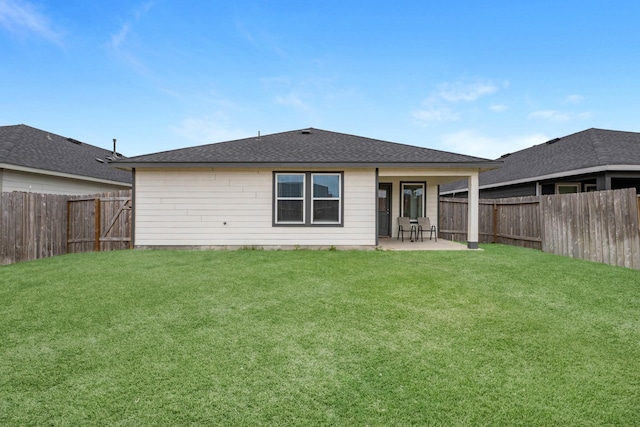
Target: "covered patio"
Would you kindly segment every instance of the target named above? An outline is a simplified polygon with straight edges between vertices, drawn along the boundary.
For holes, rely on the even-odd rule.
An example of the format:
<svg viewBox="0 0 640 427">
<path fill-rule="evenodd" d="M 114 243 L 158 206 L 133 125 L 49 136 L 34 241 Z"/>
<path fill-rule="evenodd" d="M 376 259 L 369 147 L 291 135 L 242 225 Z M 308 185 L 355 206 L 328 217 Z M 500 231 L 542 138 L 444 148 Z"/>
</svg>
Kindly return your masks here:
<svg viewBox="0 0 640 427">
<path fill-rule="evenodd" d="M 483 168 L 478 165 L 466 167 L 456 164 L 444 163 L 440 164 L 430 164 L 424 168 L 408 167 L 389 167 L 376 169 L 377 207 L 376 226 L 377 230 L 376 247 L 391 250 L 445 250 L 478 249 L 478 177 Z M 469 188 L 470 200 L 468 212 L 468 226 L 467 231 L 468 241 L 464 244 L 440 240 L 429 240 L 427 231 L 424 241 L 414 242 L 405 234 L 404 241 L 396 239 L 399 232 L 398 217 L 410 218 L 412 224 L 417 224 L 417 217 L 428 217 L 431 224 L 436 226 L 436 235 L 439 231 L 439 185 L 466 178 Z"/>
</svg>

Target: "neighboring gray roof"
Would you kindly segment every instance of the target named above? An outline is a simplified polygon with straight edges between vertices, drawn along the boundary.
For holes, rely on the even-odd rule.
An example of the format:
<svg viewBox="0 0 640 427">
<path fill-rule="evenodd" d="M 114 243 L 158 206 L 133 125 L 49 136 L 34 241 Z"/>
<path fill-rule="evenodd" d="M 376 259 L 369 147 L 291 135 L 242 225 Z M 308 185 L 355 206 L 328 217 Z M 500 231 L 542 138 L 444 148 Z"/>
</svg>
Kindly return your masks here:
<svg viewBox="0 0 640 427">
<path fill-rule="evenodd" d="M 499 167 L 500 162 L 464 155 L 362 137 L 312 128 L 304 129 L 254 137 L 138 156 L 111 162 L 118 167 L 142 167 L 187 165 L 192 166 L 205 165 L 303 165 L 358 165 L 362 166 L 377 165 L 418 165 L 422 166 L 426 163 L 435 166 L 463 165 L 476 167 Z"/>
<path fill-rule="evenodd" d="M 128 184 L 132 182 L 132 173 L 114 169 L 109 166 L 107 157 L 112 157 L 112 151 L 107 150 L 25 125 L 0 126 L 0 164 L 18 166 L 46 171 L 96 179 L 119 182 Z M 95 159 L 102 159 L 102 163 Z"/>
<path fill-rule="evenodd" d="M 542 178 L 554 176 L 569 176 L 590 171 L 609 170 L 624 170 L 627 166 L 631 169 L 640 170 L 640 133 L 609 130 L 592 128 L 582 131 L 519 151 L 505 155 L 500 158 L 504 163 L 502 168 L 480 173 L 480 187 L 493 187 L 510 183 L 521 183 L 531 181 L 536 181 Z M 440 191 L 444 192 L 466 188 L 466 182 L 456 182 L 442 187 Z"/>
</svg>

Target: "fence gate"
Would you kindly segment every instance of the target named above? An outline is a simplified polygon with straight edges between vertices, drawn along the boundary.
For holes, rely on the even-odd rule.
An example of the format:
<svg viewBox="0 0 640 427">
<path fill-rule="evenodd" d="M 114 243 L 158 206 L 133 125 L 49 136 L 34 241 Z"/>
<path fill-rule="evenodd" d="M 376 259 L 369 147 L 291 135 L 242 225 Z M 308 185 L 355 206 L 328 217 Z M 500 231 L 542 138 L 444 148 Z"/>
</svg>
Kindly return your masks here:
<svg viewBox="0 0 640 427">
<path fill-rule="evenodd" d="M 68 200 L 67 205 L 67 253 L 117 250 L 131 248 L 132 239 L 131 196 L 120 196 L 118 197 L 91 197 Z"/>
</svg>

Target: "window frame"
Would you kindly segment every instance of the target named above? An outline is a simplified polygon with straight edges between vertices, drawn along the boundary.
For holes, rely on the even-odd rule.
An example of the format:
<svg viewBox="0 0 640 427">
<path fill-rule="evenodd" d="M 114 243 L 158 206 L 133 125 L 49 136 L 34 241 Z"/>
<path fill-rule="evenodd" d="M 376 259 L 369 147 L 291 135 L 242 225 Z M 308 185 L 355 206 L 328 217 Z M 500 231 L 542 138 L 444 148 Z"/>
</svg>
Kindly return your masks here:
<svg viewBox="0 0 640 427">
<path fill-rule="evenodd" d="M 406 217 L 404 210 L 404 195 L 405 185 L 418 185 L 422 186 L 423 193 L 422 196 L 422 216 L 426 218 L 427 192 L 427 188 L 426 181 L 400 181 L 400 199 L 399 216 Z M 414 221 L 417 219 L 409 218 Z"/>
<path fill-rule="evenodd" d="M 334 225 L 341 224 L 342 220 L 342 177 L 340 173 L 330 172 L 313 172 L 311 175 L 311 187 L 310 198 L 311 202 L 310 207 L 310 222 L 314 225 Z M 330 198 L 326 197 L 317 197 L 313 194 L 314 186 L 314 176 L 337 176 L 339 181 L 338 186 L 339 196 Z M 321 200 L 338 201 L 338 221 L 331 221 L 315 220 L 313 216 L 316 201 L 323 201 Z"/>
<path fill-rule="evenodd" d="M 272 227 L 344 227 L 344 171 L 273 171 L 272 190 Z M 278 220 L 278 200 L 284 200 L 278 196 L 278 176 L 282 175 L 304 175 L 303 218 L 303 222 L 281 221 Z M 334 175 L 338 176 L 339 182 L 339 192 L 340 194 L 338 198 L 314 198 L 313 193 L 313 175 Z M 313 221 L 313 205 L 314 199 L 321 200 L 338 200 L 339 206 L 338 210 L 339 222 Z"/>
<path fill-rule="evenodd" d="M 304 224 L 305 220 L 306 205 L 306 199 L 307 187 L 306 183 L 307 179 L 306 174 L 302 173 L 275 173 L 274 178 L 274 221 L 279 225 L 299 225 Z M 278 194 L 278 176 L 302 176 L 302 197 L 283 197 Z M 278 220 L 278 202 L 286 200 L 302 200 L 302 221 L 282 221 Z"/>
</svg>

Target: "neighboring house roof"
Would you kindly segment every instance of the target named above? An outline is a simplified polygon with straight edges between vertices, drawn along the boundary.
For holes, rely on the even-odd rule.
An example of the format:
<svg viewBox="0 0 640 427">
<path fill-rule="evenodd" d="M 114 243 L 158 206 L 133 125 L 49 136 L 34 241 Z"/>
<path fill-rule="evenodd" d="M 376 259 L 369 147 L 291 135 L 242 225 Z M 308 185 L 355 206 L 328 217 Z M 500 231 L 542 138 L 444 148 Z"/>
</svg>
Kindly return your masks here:
<svg viewBox="0 0 640 427">
<path fill-rule="evenodd" d="M 285 132 L 162 152 L 123 159 L 111 162 L 118 167 L 129 168 L 144 166 L 240 166 L 315 165 L 320 166 L 341 165 L 374 166 L 385 165 L 410 166 L 453 167 L 457 166 L 487 168 L 497 167 L 502 163 L 476 157 L 351 135 L 311 128 Z"/>
<path fill-rule="evenodd" d="M 640 171 L 640 133 L 591 128 L 560 138 L 555 138 L 545 143 L 512 153 L 506 154 L 500 158 L 504 163 L 502 168 L 480 173 L 480 188 L 489 188 L 564 177 L 606 171 Z M 466 188 L 466 182 L 455 182 L 442 187 L 443 193 Z"/>
<path fill-rule="evenodd" d="M 107 165 L 114 152 L 71 139 L 25 125 L 21 125 L 0 126 L 0 168 L 15 169 L 31 172 L 39 172 L 54 175 L 65 176 L 80 179 L 108 181 L 126 184 L 132 183 L 131 173 L 114 169 Z"/>
</svg>

